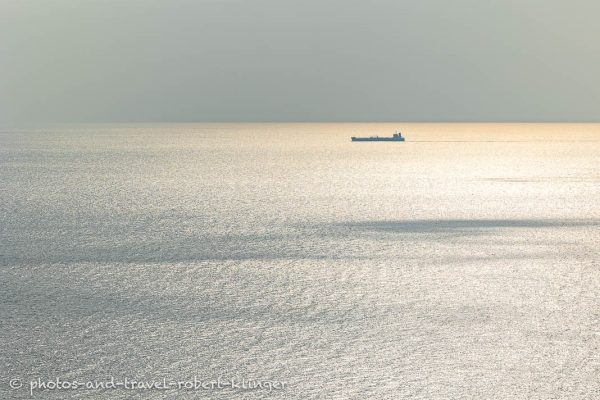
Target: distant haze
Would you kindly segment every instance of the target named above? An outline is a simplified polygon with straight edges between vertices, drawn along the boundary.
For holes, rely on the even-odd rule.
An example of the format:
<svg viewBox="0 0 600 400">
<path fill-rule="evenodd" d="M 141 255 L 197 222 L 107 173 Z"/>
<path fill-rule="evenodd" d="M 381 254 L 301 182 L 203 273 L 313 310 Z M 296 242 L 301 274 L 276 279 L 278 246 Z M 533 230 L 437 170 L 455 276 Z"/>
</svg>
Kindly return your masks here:
<svg viewBox="0 0 600 400">
<path fill-rule="evenodd" d="M 411 0 L 252 0 L 45 0 L 0 0 L 0 125 L 25 122 L 286 121 L 600 121 L 600 3 L 596 0 Z"/>
</svg>

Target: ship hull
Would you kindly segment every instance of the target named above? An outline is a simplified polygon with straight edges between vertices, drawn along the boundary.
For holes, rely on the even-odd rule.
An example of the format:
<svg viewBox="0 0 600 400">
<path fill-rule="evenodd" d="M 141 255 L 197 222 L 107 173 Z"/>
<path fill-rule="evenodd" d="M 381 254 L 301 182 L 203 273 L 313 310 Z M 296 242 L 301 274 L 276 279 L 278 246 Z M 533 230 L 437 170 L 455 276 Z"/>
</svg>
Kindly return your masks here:
<svg viewBox="0 0 600 400">
<path fill-rule="evenodd" d="M 351 141 L 356 142 L 381 142 L 379 141 L 386 142 L 404 142 L 404 138 L 400 138 L 400 139 L 396 138 L 372 137 L 373 138 L 367 137 L 353 137 L 352 136 Z"/>
</svg>

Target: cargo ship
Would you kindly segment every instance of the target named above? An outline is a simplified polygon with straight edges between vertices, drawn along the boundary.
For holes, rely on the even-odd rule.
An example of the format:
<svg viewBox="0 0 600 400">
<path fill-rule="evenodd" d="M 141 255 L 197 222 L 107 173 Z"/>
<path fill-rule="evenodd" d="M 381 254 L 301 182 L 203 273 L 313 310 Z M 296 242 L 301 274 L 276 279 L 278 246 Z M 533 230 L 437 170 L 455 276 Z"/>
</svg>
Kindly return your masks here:
<svg viewBox="0 0 600 400">
<path fill-rule="evenodd" d="M 351 137 L 351 141 L 356 142 L 354 141 L 363 142 L 367 141 L 369 142 L 374 141 L 401 142 L 405 141 L 405 139 L 400 132 L 395 132 L 392 137 L 381 137 L 377 136 L 365 137 Z"/>
</svg>

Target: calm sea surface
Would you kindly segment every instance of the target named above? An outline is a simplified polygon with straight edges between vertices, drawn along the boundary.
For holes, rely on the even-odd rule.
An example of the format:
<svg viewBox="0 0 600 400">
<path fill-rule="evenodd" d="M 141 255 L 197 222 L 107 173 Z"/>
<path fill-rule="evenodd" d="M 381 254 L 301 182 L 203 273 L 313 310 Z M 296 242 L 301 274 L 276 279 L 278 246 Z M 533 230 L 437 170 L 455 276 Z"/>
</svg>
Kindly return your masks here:
<svg viewBox="0 0 600 400">
<path fill-rule="evenodd" d="M 0 131 L 0 398 L 30 398 L 30 380 L 85 382 L 89 380 L 188 381 L 192 378 L 286 382 L 281 390 L 205 389 L 81 389 L 36 391 L 33 398 L 154 399 L 172 398 L 393 399 L 591 399 L 600 397 L 600 125 L 286 124 L 104 125 L 56 127 Z M 388 135 L 403 127 L 406 143 L 350 143 L 350 135 Z"/>
</svg>

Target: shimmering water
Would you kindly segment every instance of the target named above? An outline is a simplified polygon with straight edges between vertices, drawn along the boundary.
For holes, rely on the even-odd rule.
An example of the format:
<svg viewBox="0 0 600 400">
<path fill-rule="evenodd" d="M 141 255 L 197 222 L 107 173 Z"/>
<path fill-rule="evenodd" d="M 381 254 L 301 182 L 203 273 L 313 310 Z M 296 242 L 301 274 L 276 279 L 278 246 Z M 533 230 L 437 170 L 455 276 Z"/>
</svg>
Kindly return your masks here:
<svg viewBox="0 0 600 400">
<path fill-rule="evenodd" d="M 99 379 L 177 380 L 229 378 L 286 381 L 286 388 L 268 393 L 264 390 L 52 390 L 34 393 L 34 398 L 133 398 L 432 399 L 469 398 L 592 399 L 600 395 L 600 125 L 281 124 L 213 125 L 72 126 L 1 131 L 0 136 L 0 398 L 29 398 L 30 379 L 94 380 Z M 350 135 L 388 135 L 402 126 L 406 143 L 350 143 Z M 22 379 L 22 389 L 10 389 L 9 379 Z"/>
</svg>

